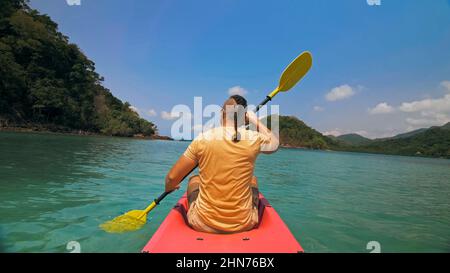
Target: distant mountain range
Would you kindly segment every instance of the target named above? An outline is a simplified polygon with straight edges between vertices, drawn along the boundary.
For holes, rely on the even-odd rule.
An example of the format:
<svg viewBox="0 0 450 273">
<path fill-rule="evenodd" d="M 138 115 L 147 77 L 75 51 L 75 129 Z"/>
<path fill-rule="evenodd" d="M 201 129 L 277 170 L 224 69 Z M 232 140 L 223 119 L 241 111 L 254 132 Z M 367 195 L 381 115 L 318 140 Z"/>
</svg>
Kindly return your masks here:
<svg viewBox="0 0 450 273">
<path fill-rule="evenodd" d="M 367 138 L 355 133 L 350 133 L 352 134 L 346 134 L 335 137 L 333 136 L 327 136 L 330 137 L 334 138 L 333 137 L 337 140 L 345 144 L 352 145 L 359 145 L 366 144 L 372 141 L 371 139 Z"/>
<path fill-rule="evenodd" d="M 418 129 L 408 132 L 396 135 L 392 137 L 391 138 L 392 139 L 407 138 L 426 131 L 429 128 L 422 128 Z M 390 139 L 390 138 L 383 138 L 384 140 L 386 139 Z"/>
<path fill-rule="evenodd" d="M 319 132 L 308 126 L 302 121 L 295 117 L 289 116 L 279 116 L 280 138 L 280 144 L 284 147 L 299 147 L 317 149 L 326 149 L 343 151 L 362 152 L 400 155 L 438 157 L 450 158 L 450 123 L 440 126 L 435 126 L 428 128 L 424 128 L 401 134 L 389 138 L 377 139 L 372 140 L 357 134 L 349 134 L 338 136 L 325 136 Z"/>
<path fill-rule="evenodd" d="M 360 145 L 351 145 L 344 148 L 345 150 L 352 151 L 375 153 L 392 154 L 402 155 L 440 157 L 450 158 L 450 122 L 442 126 L 434 126 L 427 129 L 421 129 L 389 138 L 371 140 L 370 142 Z"/>
</svg>

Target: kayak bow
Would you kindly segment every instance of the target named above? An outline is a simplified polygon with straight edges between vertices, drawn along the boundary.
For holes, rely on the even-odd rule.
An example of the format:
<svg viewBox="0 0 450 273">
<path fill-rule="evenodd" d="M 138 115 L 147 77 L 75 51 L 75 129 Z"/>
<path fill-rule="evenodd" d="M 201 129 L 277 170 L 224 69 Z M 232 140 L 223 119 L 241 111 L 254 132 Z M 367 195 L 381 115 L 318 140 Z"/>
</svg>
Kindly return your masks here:
<svg viewBox="0 0 450 273">
<path fill-rule="evenodd" d="M 298 253 L 304 251 L 289 229 L 274 209 L 264 197 L 261 193 L 260 195 L 259 216 L 259 225 L 255 228 L 249 231 L 231 234 L 216 234 L 200 232 L 193 230 L 187 223 L 187 200 L 186 193 L 178 202 L 175 207 L 171 210 L 163 222 L 142 250 L 142 252 L 151 253 Z"/>
</svg>

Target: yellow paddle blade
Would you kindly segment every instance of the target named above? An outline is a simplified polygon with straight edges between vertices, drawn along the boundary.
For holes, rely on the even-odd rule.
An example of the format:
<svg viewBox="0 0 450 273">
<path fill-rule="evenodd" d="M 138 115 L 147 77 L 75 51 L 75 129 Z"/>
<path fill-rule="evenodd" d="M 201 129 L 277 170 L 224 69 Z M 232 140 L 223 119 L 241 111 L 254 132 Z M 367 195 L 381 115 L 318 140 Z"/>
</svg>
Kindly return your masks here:
<svg viewBox="0 0 450 273">
<path fill-rule="evenodd" d="M 280 91 L 287 91 L 297 84 L 308 72 L 312 65 L 312 56 L 310 52 L 306 51 L 299 55 L 296 59 L 292 61 L 289 65 L 284 71 L 280 79 L 278 88 L 274 90 L 275 94 L 274 95 Z"/>
<path fill-rule="evenodd" d="M 147 212 L 144 210 L 133 210 L 124 214 L 102 224 L 99 226 L 105 231 L 111 233 L 120 233 L 138 230 L 145 225 L 147 216 Z"/>
</svg>

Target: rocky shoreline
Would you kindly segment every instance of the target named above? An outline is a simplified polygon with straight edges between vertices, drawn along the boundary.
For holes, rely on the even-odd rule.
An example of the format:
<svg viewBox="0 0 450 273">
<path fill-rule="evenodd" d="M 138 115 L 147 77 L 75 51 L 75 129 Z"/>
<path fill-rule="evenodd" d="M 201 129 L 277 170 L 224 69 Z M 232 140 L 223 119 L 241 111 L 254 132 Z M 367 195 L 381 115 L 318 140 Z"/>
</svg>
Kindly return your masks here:
<svg viewBox="0 0 450 273">
<path fill-rule="evenodd" d="M 64 127 L 56 126 L 52 126 L 48 127 L 39 125 L 35 125 L 31 126 L 0 126 L 0 131 L 17 132 L 32 133 L 41 133 L 62 134 L 66 135 L 89 136 L 99 136 L 120 137 L 151 140 L 168 140 L 172 141 L 173 139 L 167 136 L 158 135 L 154 135 L 148 136 L 141 134 L 136 134 L 132 136 L 116 136 L 101 134 L 101 133 L 82 130 L 76 130 Z"/>
</svg>

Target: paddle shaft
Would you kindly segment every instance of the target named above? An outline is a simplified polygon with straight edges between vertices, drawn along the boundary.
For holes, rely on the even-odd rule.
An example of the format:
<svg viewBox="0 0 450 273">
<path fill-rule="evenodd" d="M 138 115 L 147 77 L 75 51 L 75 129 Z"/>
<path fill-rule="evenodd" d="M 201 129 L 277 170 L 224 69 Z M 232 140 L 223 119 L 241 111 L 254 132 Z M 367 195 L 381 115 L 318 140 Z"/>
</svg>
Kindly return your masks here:
<svg viewBox="0 0 450 273">
<path fill-rule="evenodd" d="M 269 96 L 268 96 L 256 107 L 255 112 L 258 112 L 260 109 L 262 107 L 270 101 L 271 101 L 272 98 Z M 155 204 L 157 205 L 169 194 L 173 192 L 174 191 L 169 191 L 171 192 L 163 192 L 158 198 L 154 200 Z M 185 175 L 181 181 L 182 181 L 194 171 L 198 166 L 197 164 L 189 173 Z"/>
<path fill-rule="evenodd" d="M 174 191 L 170 191 L 168 192 L 164 192 L 156 199 L 154 201 L 156 205 L 160 205 L 159 204 L 166 196 L 172 192 Z M 195 168 L 193 169 L 183 178 L 183 181 L 185 177 L 186 178 L 192 171 L 194 171 Z"/>
<path fill-rule="evenodd" d="M 272 98 L 270 96 L 266 96 L 266 98 L 256 107 L 255 112 L 258 112 L 261 107 L 262 107 L 270 101 L 271 101 Z"/>
</svg>

